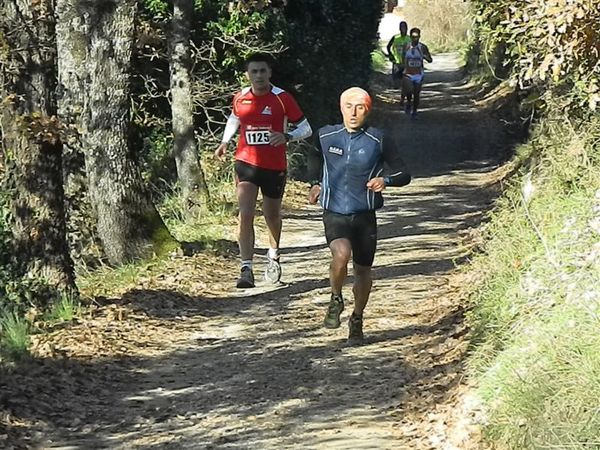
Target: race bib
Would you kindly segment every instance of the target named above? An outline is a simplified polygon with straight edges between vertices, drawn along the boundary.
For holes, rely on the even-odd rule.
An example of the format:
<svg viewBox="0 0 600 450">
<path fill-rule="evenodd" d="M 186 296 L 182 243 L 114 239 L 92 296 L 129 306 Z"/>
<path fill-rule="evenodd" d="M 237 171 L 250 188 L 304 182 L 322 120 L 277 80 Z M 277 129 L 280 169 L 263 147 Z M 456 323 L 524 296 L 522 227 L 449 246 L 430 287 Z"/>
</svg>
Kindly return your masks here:
<svg viewBox="0 0 600 450">
<path fill-rule="evenodd" d="M 270 145 L 270 130 L 247 130 L 245 133 L 246 143 L 250 145 Z"/>
<path fill-rule="evenodd" d="M 408 67 L 414 68 L 418 68 L 422 67 L 422 61 L 417 59 L 410 59 L 407 61 Z"/>
</svg>

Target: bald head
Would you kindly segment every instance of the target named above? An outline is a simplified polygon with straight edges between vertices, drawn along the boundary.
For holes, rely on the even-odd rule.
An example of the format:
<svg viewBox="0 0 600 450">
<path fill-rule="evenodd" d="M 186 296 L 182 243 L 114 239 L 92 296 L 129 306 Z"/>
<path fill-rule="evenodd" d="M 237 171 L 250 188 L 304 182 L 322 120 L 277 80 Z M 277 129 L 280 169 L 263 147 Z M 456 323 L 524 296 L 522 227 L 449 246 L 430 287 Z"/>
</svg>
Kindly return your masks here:
<svg viewBox="0 0 600 450">
<path fill-rule="evenodd" d="M 364 105 L 368 112 L 371 108 L 372 104 L 372 100 L 370 96 L 367 91 L 359 87 L 351 87 L 346 90 L 341 94 L 340 99 L 340 106 L 343 107 L 344 103 L 350 102 L 355 103 L 361 103 Z"/>
<path fill-rule="evenodd" d="M 361 128 L 365 122 L 372 105 L 372 100 L 369 94 L 364 89 L 357 87 L 351 87 L 343 92 L 340 97 L 340 107 L 344 121 L 345 127 L 350 130 L 357 130 Z"/>
</svg>

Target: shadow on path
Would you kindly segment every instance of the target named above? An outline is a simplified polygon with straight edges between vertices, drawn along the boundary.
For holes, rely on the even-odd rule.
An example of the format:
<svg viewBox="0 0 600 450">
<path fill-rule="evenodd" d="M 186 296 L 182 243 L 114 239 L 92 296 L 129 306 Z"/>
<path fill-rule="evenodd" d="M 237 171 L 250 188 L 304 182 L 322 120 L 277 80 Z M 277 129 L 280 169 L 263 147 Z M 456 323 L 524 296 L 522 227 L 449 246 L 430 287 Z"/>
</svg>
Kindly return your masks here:
<svg viewBox="0 0 600 450">
<path fill-rule="evenodd" d="M 438 56 L 425 86 L 422 115 L 413 122 L 398 107 L 398 92 L 390 88 L 382 75 L 373 80 L 378 95 L 373 123 L 384 124 L 399 142 L 415 180 L 408 188 L 386 190 L 386 205 L 379 213 L 379 248 L 374 269 L 375 286 L 365 318 L 366 345 L 352 348 L 345 344 L 346 328 L 326 330 L 321 325 L 328 294 L 327 270 L 329 261 L 318 210 L 294 211 L 285 218 L 284 282 L 281 286 L 260 285 L 254 290 L 195 296 L 182 293 L 176 283 L 169 289 L 131 289 L 120 298 L 99 300 L 101 310 L 114 306 L 125 312 L 122 317 L 83 320 L 70 329 L 75 338 L 69 348 L 53 349 L 54 357 L 26 360 L 11 369 L 0 369 L 0 406 L 22 426 L 21 447 L 87 449 L 306 448 L 415 448 L 434 433 L 430 416 L 445 405 L 450 411 L 455 388 L 462 378 L 466 336 L 461 300 L 453 297 L 445 280 L 465 252 L 461 250 L 460 231 L 478 224 L 492 205 L 493 193 L 481 179 L 508 154 L 505 132 L 499 122 L 471 105 L 475 88 L 466 84 L 453 56 Z M 101 338 L 100 325 L 117 337 L 112 344 L 135 342 L 116 357 L 78 357 L 77 341 Z M 352 311 L 349 301 L 343 319 Z M 231 252 L 230 243 L 222 243 Z"/>
</svg>

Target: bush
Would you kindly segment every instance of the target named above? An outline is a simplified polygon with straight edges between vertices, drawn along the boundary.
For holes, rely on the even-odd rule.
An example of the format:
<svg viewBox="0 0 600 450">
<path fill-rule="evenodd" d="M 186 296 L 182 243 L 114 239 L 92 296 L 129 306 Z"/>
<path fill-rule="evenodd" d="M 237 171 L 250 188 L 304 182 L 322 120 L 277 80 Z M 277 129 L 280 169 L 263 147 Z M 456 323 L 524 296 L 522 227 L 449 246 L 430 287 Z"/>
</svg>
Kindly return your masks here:
<svg viewBox="0 0 600 450">
<path fill-rule="evenodd" d="M 566 2 L 557 0 L 504 0 L 500 1 L 472 0 L 476 14 L 475 45 L 479 65 L 492 67 L 495 76 L 504 77 L 504 73 L 497 72 L 505 67 L 507 74 L 521 89 L 532 89 L 545 94 L 557 92 L 564 97 L 565 108 L 588 108 L 595 112 L 600 101 L 600 69 L 597 64 L 600 38 L 600 3 L 587 0 L 574 0 Z M 544 106 L 544 101 L 538 101 L 537 106 Z"/>
<path fill-rule="evenodd" d="M 388 71 L 387 67 L 388 59 L 381 49 L 377 49 L 372 52 L 372 69 L 378 72 L 387 73 Z"/>
</svg>

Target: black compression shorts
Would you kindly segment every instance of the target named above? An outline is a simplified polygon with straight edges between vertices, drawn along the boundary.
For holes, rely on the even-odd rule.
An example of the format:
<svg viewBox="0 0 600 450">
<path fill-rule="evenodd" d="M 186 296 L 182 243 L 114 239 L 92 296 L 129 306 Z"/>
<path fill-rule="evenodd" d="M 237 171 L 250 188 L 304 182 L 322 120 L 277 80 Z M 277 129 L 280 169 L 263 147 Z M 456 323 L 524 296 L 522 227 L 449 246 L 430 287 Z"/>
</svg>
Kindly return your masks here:
<svg viewBox="0 0 600 450">
<path fill-rule="evenodd" d="M 323 219 L 327 243 L 330 244 L 334 239 L 345 238 L 351 241 L 353 260 L 356 264 L 363 266 L 371 267 L 373 263 L 377 241 L 377 227 L 375 211 L 367 211 L 355 214 L 346 215 L 340 214 L 325 210 L 323 214 Z"/>
<path fill-rule="evenodd" d="M 242 161 L 235 160 L 235 172 L 237 182 L 249 182 L 254 184 L 259 187 L 263 195 L 263 196 L 275 199 L 280 199 L 283 197 L 286 183 L 286 171 L 270 170 L 251 165 Z"/>
</svg>

